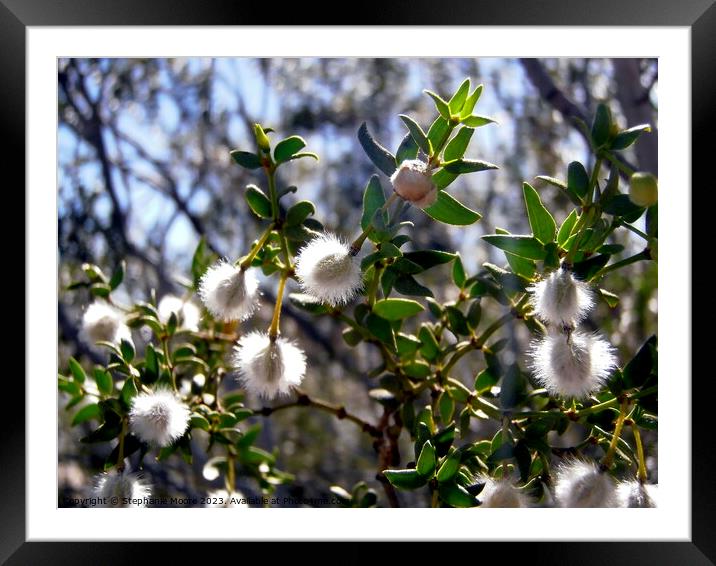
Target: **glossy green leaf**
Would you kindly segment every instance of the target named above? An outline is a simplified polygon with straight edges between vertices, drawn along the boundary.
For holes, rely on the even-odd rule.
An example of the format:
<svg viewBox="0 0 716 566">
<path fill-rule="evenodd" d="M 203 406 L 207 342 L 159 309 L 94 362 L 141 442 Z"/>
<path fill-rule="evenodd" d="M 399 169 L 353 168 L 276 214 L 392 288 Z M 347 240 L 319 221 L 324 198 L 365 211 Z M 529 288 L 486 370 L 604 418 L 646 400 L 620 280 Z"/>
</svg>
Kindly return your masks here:
<svg viewBox="0 0 716 566">
<path fill-rule="evenodd" d="M 450 173 L 459 174 L 463 174 L 489 170 L 500 169 L 497 165 L 483 161 L 466 159 L 456 159 L 454 160 L 443 163 L 444 169 Z"/>
<path fill-rule="evenodd" d="M 462 127 L 451 141 L 447 145 L 444 151 L 444 160 L 448 162 L 454 160 L 461 159 L 466 151 L 475 129 L 468 127 Z"/>
<path fill-rule="evenodd" d="M 134 358 L 135 354 L 134 346 L 131 341 L 123 339 L 120 344 L 120 350 L 123 358 L 126 363 L 131 363 Z"/>
<path fill-rule="evenodd" d="M 463 119 L 471 115 L 480 97 L 483 90 L 483 85 L 479 84 L 474 90 L 467 98 L 460 112 L 460 118 Z"/>
<path fill-rule="evenodd" d="M 432 155 L 432 146 L 427 136 L 418 123 L 409 116 L 401 114 L 399 116 L 406 126 L 417 145 L 426 155 Z"/>
<path fill-rule="evenodd" d="M 74 426 L 92 419 L 101 420 L 102 412 L 98 404 L 94 403 L 85 406 L 78 411 L 73 418 L 71 425 Z"/>
<path fill-rule="evenodd" d="M 461 456 L 460 452 L 456 450 L 446 458 L 440 467 L 437 474 L 437 479 L 440 483 L 450 481 L 455 475 L 459 469 Z"/>
<path fill-rule="evenodd" d="M 376 213 L 386 202 L 385 194 L 379 180 L 377 175 L 372 175 L 367 184 L 363 196 L 363 211 L 361 221 L 361 226 L 363 230 L 367 229 L 370 225 Z"/>
<path fill-rule="evenodd" d="M 590 179 L 584 167 L 580 162 L 574 161 L 569 164 L 568 169 L 568 181 L 567 183 L 568 191 L 583 201 L 589 190 Z"/>
<path fill-rule="evenodd" d="M 439 486 L 438 492 L 441 500 L 451 506 L 458 508 L 468 508 L 478 506 L 478 499 L 472 495 L 462 486 L 455 484 L 445 484 Z"/>
<path fill-rule="evenodd" d="M 431 206 L 422 210 L 429 216 L 435 220 L 448 224 L 461 226 L 473 224 L 479 220 L 482 216 L 477 212 L 468 208 L 444 191 L 439 190 L 436 202 Z"/>
<path fill-rule="evenodd" d="M 259 156 L 253 153 L 244 151 L 234 150 L 230 152 L 230 154 L 234 161 L 241 166 L 248 169 L 259 169 L 262 165 Z"/>
<path fill-rule="evenodd" d="M 99 392 L 104 395 L 111 395 L 113 391 L 113 379 L 111 373 L 103 368 L 98 367 L 93 371 L 93 376 Z"/>
<path fill-rule="evenodd" d="M 470 86 L 470 82 L 469 78 L 463 81 L 449 101 L 449 109 L 451 114 L 459 114 L 463 107 L 466 101 L 469 92 Z"/>
<path fill-rule="evenodd" d="M 536 190 L 529 183 L 523 183 L 523 193 L 529 221 L 534 237 L 541 242 L 545 244 L 554 240 L 556 231 L 556 222 L 550 213 L 544 206 Z"/>
<path fill-rule="evenodd" d="M 438 148 L 448 138 L 452 128 L 448 120 L 439 115 L 428 130 L 427 136 L 433 148 Z"/>
<path fill-rule="evenodd" d="M 450 111 L 448 103 L 444 100 L 437 94 L 429 90 L 424 90 L 423 92 L 432 98 L 438 111 L 442 117 L 448 120 L 450 119 Z"/>
<path fill-rule="evenodd" d="M 382 146 L 372 137 L 368 131 L 365 121 L 358 130 L 358 138 L 361 145 L 369 158 L 378 169 L 388 176 L 391 176 L 396 169 L 396 159 L 389 151 Z"/>
<path fill-rule="evenodd" d="M 651 126 L 648 124 L 642 124 L 630 128 L 617 134 L 610 145 L 611 149 L 616 150 L 622 150 L 627 148 L 633 144 L 643 133 L 651 132 Z"/>
<path fill-rule="evenodd" d="M 285 222 L 287 226 L 296 226 L 302 224 L 305 219 L 316 213 L 315 207 L 312 202 L 304 200 L 298 202 L 288 209 Z"/>
<path fill-rule="evenodd" d="M 126 266 L 126 262 L 122 259 L 113 274 L 109 282 L 109 285 L 112 290 L 114 290 L 123 282 Z"/>
<path fill-rule="evenodd" d="M 365 323 L 366 326 L 371 333 L 382 342 L 390 347 L 394 350 L 397 350 L 397 345 L 392 327 L 389 321 L 371 312 L 366 318 Z"/>
<path fill-rule="evenodd" d="M 84 370 L 77 360 L 73 357 L 70 357 L 68 361 L 69 369 L 72 374 L 75 381 L 81 384 L 85 382 L 86 378 L 86 374 Z"/>
<path fill-rule="evenodd" d="M 591 135 L 595 146 L 599 147 L 605 144 L 608 140 L 611 129 L 611 114 L 609 108 L 604 104 L 599 104 L 597 108 L 591 131 Z"/>
<path fill-rule="evenodd" d="M 557 244 L 562 248 L 569 238 L 574 227 L 578 219 L 578 214 L 576 209 L 573 209 L 563 222 L 558 232 L 557 237 Z"/>
<path fill-rule="evenodd" d="M 192 413 L 190 420 L 190 428 L 198 428 L 207 432 L 210 428 L 210 424 L 208 420 L 203 416 L 197 413 Z"/>
<path fill-rule="evenodd" d="M 399 165 L 406 160 L 414 160 L 417 156 L 419 149 L 417 144 L 410 133 L 407 133 L 401 142 L 396 153 L 396 160 Z"/>
<path fill-rule="evenodd" d="M 258 216 L 262 218 L 272 218 L 272 209 L 270 200 L 262 190 L 255 185 L 252 184 L 247 186 L 245 193 L 246 200 L 251 210 Z"/>
<path fill-rule="evenodd" d="M 436 467 L 436 456 L 435 449 L 431 442 L 427 441 L 423 446 L 417 461 L 416 468 L 417 472 L 422 476 L 432 476 Z"/>
<path fill-rule="evenodd" d="M 293 135 L 279 142 L 274 149 L 274 159 L 278 164 L 288 160 L 306 146 L 305 140 L 299 136 Z"/>
<path fill-rule="evenodd" d="M 457 287 L 462 288 L 464 287 L 467 278 L 459 253 L 453 261 L 452 276 L 453 281 Z"/>
<path fill-rule="evenodd" d="M 415 315 L 423 311 L 424 307 L 419 303 L 413 300 L 393 298 L 378 300 L 373 307 L 373 312 L 382 318 L 389 320 L 401 320 Z"/>
<path fill-rule="evenodd" d="M 476 128 L 497 122 L 491 118 L 486 116 L 476 115 L 472 115 L 466 117 L 461 120 L 463 124 L 469 127 Z"/>
<path fill-rule="evenodd" d="M 422 487 L 427 484 L 427 479 L 419 474 L 417 470 L 412 469 L 410 470 L 386 470 L 383 472 L 385 476 L 392 485 L 400 489 L 412 490 Z"/>
<path fill-rule="evenodd" d="M 531 236 L 519 235 L 486 235 L 481 237 L 489 243 L 503 250 L 528 259 L 539 260 L 543 260 L 546 255 L 544 247 L 537 239 Z"/>
</svg>

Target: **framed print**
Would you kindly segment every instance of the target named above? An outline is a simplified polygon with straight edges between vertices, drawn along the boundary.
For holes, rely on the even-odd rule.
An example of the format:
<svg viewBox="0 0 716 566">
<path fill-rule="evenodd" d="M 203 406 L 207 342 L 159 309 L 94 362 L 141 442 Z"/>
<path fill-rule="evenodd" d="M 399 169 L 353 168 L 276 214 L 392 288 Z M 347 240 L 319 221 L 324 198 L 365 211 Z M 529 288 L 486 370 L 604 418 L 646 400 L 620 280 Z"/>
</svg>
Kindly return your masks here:
<svg viewBox="0 0 716 566">
<path fill-rule="evenodd" d="M 189 557 L 180 541 L 258 542 L 245 548 L 259 557 L 274 542 L 353 541 L 360 559 L 373 557 L 375 541 L 490 542 L 518 557 L 546 563 L 713 563 L 714 482 L 709 419 L 711 382 L 692 370 L 691 262 L 708 257 L 691 233 L 691 186 L 704 185 L 708 161 L 691 158 L 710 130 L 715 9 L 709 2 L 689 2 L 677 11 L 668 3 L 607 2 L 597 10 L 573 3 L 455 5 L 449 16 L 419 2 L 406 15 L 391 6 L 346 25 L 302 25 L 289 10 L 267 25 L 252 11 L 221 4 L 111 6 L 2 1 L 3 129 L 14 139 L 4 156 L 25 189 L 25 382 L 8 378 L 2 473 L 3 559 L 13 564 L 71 561 L 90 555 L 101 564 L 133 560 L 136 541 L 165 541 L 168 553 Z"/>
</svg>

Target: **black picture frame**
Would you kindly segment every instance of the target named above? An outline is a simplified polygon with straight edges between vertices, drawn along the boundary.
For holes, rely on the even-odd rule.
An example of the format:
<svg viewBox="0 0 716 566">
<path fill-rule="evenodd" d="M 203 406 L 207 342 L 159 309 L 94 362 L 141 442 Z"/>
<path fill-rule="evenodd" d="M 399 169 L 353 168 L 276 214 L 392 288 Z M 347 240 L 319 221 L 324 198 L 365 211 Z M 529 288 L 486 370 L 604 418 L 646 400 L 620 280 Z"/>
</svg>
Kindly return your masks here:
<svg viewBox="0 0 716 566">
<path fill-rule="evenodd" d="M 251 25 L 316 24 L 315 13 L 336 14 L 326 25 L 452 25 L 685 26 L 691 29 L 693 187 L 702 187 L 702 194 L 713 190 L 711 157 L 698 158 L 699 152 L 706 153 L 714 126 L 714 97 L 716 93 L 713 58 L 716 53 L 716 6 L 712 0 L 652 0 L 644 3 L 637 0 L 534 0 L 522 2 L 515 0 L 465 1 L 451 2 L 449 9 L 439 3 L 417 0 L 408 3 L 362 2 L 359 10 L 351 10 L 351 22 L 340 22 L 338 13 L 314 3 L 289 5 L 267 12 L 265 3 L 230 0 L 198 1 L 159 0 L 110 2 L 105 0 L 0 0 L 0 68 L 2 76 L 0 115 L 6 147 L 1 154 L 6 176 L 11 173 L 15 187 L 25 186 L 25 39 L 27 26 L 144 25 Z M 675 564 L 692 565 L 716 563 L 716 464 L 712 428 L 707 419 L 712 408 L 714 381 L 709 372 L 692 372 L 692 537 L 690 542 L 483 543 L 503 562 L 538 564 Z M 145 543 L 25 542 L 25 403 L 5 402 L 0 433 L 0 560 L 10 564 L 121 564 L 151 555 Z M 386 551 L 374 549 L 374 543 L 366 543 L 349 550 L 328 551 L 318 556 L 312 550 L 271 549 L 287 558 L 299 552 L 333 561 L 343 555 L 356 563 L 373 559 Z M 178 558 L 188 562 L 194 554 L 206 560 L 206 550 L 197 544 L 171 543 L 161 550 L 163 561 Z M 241 551 L 229 551 L 236 560 L 266 559 L 270 542 L 261 545 L 242 543 Z M 24 381 L 5 376 L 2 392 L 5 399 L 26 400 Z M 704 351 L 707 337 L 693 330 L 692 352 Z M 453 556 L 469 557 L 467 543 L 454 543 Z M 15 190 L 16 210 L 28 210 L 22 194 Z M 21 260 L 10 255 L 7 260 L 19 277 Z M 667 377 L 687 382 L 689 374 Z M 590 525 L 585 525 L 585 539 L 590 537 Z M 411 548 L 422 552 L 422 545 L 412 544 Z M 699 296 L 699 287 L 693 286 L 694 296 Z M 700 240 L 693 238 L 695 250 Z"/>
</svg>

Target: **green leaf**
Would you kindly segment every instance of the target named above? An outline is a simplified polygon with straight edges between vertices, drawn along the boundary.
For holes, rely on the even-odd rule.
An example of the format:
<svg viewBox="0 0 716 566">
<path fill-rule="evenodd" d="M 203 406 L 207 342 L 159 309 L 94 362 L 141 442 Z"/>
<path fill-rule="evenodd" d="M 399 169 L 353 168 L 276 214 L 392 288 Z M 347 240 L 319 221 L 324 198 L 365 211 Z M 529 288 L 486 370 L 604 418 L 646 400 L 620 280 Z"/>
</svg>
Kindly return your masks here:
<svg viewBox="0 0 716 566">
<path fill-rule="evenodd" d="M 417 470 L 384 470 L 383 473 L 390 483 L 397 488 L 411 490 L 419 488 L 427 484 L 427 479 L 420 475 Z"/>
<path fill-rule="evenodd" d="M 550 213 L 544 206 L 536 190 L 529 184 L 525 182 L 523 185 L 523 194 L 527 210 L 529 222 L 534 236 L 536 239 L 545 244 L 553 241 L 555 237 L 556 227 L 556 222 Z"/>
<path fill-rule="evenodd" d="M 448 327 L 454 334 L 468 336 L 470 332 L 467 322 L 463 313 L 456 307 L 451 305 L 446 308 L 446 313 L 448 320 Z"/>
<path fill-rule="evenodd" d="M 116 289 L 122 282 L 123 280 L 126 267 L 126 262 L 122 259 L 113 274 L 109 282 L 109 285 L 112 290 Z"/>
<path fill-rule="evenodd" d="M 475 129 L 468 127 L 462 127 L 451 141 L 447 145 L 444 152 L 444 160 L 449 162 L 462 158 L 468 146 Z"/>
<path fill-rule="evenodd" d="M 315 214 L 316 210 L 312 202 L 305 200 L 298 202 L 287 210 L 285 224 L 288 226 L 296 226 L 302 224 L 305 219 L 310 215 Z"/>
<path fill-rule="evenodd" d="M 386 200 L 384 192 L 377 175 L 372 175 L 364 191 L 363 198 L 363 211 L 361 221 L 361 228 L 364 230 L 370 226 L 373 218 L 378 210 L 385 204 Z"/>
<path fill-rule="evenodd" d="M 448 424 L 451 422 L 454 412 L 455 408 L 455 404 L 451 396 L 445 391 L 439 397 L 438 406 L 441 420 L 443 424 Z"/>
<path fill-rule="evenodd" d="M 404 254 L 404 258 L 418 265 L 426 270 L 439 265 L 451 262 L 455 259 L 456 254 L 449 252 L 437 250 L 420 250 L 412 252 L 408 252 Z"/>
<path fill-rule="evenodd" d="M 568 169 L 568 181 L 567 183 L 568 191 L 581 200 L 585 198 L 589 190 L 590 179 L 584 167 L 580 162 L 574 161 L 569 164 Z"/>
<path fill-rule="evenodd" d="M 657 337 L 653 334 L 642 346 L 633 359 L 628 362 L 623 370 L 623 379 L 624 383 L 627 388 L 640 387 L 645 383 L 656 368 L 657 352 Z"/>
<path fill-rule="evenodd" d="M 531 236 L 519 235 L 486 235 L 481 238 L 489 243 L 503 250 L 528 259 L 539 260 L 543 260 L 546 255 L 544 247 L 537 239 Z"/>
<path fill-rule="evenodd" d="M 241 166 L 248 169 L 257 169 L 261 167 L 261 161 L 258 155 L 250 152 L 236 150 L 232 150 L 230 154 L 234 161 Z"/>
<path fill-rule="evenodd" d="M 499 169 L 499 166 L 486 162 L 477 160 L 461 159 L 457 159 L 443 163 L 443 168 L 450 173 L 459 174 L 463 174 L 489 170 Z"/>
<path fill-rule="evenodd" d="M 400 274 L 395 280 L 393 284 L 396 291 L 404 295 L 410 296 L 433 297 L 432 291 L 428 288 L 418 283 L 412 275 L 406 274 Z"/>
<path fill-rule="evenodd" d="M 382 342 L 390 347 L 395 351 L 397 350 L 397 345 L 395 341 L 395 337 L 390 322 L 371 312 L 366 318 L 365 325 L 372 334 Z"/>
<path fill-rule="evenodd" d="M 455 258 L 453 263 L 452 274 L 452 279 L 456 286 L 462 289 L 464 286 L 467 278 L 459 253 Z"/>
<path fill-rule="evenodd" d="M 439 486 L 438 490 L 440 498 L 442 501 L 453 507 L 460 508 L 468 508 L 477 506 L 478 500 L 463 487 L 455 484 L 445 484 Z"/>
<path fill-rule="evenodd" d="M 149 378 L 149 381 L 152 382 L 158 378 L 159 374 L 159 363 L 157 353 L 153 345 L 152 344 L 148 344 L 145 350 L 145 357 L 144 362 L 145 372 Z"/>
<path fill-rule="evenodd" d="M 599 147 L 605 144 L 608 140 L 611 129 L 611 114 L 608 107 L 604 104 L 599 104 L 597 108 L 594 121 L 592 127 L 591 134 L 595 147 Z"/>
<path fill-rule="evenodd" d="M 396 160 L 399 165 L 406 160 L 414 160 L 417 156 L 419 149 L 417 144 L 410 133 L 407 133 L 401 142 L 396 153 Z"/>
<path fill-rule="evenodd" d="M 396 159 L 389 151 L 375 141 L 368 131 L 365 121 L 358 130 L 358 139 L 367 155 L 376 167 L 388 176 L 391 176 L 396 169 Z"/>
<path fill-rule="evenodd" d="M 283 140 L 277 144 L 274 150 L 274 159 L 278 164 L 288 160 L 306 146 L 305 140 L 299 136 L 294 135 Z"/>
<path fill-rule="evenodd" d="M 487 125 L 491 123 L 495 123 L 496 121 L 490 117 L 478 115 L 471 115 L 461 120 L 463 124 L 469 127 L 475 128 Z"/>
<path fill-rule="evenodd" d="M 482 311 L 481 304 L 479 300 L 475 300 L 471 304 L 466 317 L 467 322 L 469 326 L 472 330 L 476 329 L 479 325 L 481 318 Z"/>
<path fill-rule="evenodd" d="M 540 175 L 535 178 L 546 182 L 561 189 L 567 190 L 567 184 L 560 180 L 549 176 Z"/>
<path fill-rule="evenodd" d="M 536 272 L 536 263 L 532 260 L 517 256 L 508 252 L 505 252 L 505 257 L 513 273 L 527 279 L 531 280 L 534 276 Z"/>
<path fill-rule="evenodd" d="M 460 112 L 460 119 L 463 119 L 471 115 L 472 112 L 480 97 L 483 90 L 483 85 L 479 84 L 475 89 L 467 98 Z"/>
<path fill-rule="evenodd" d="M 557 244 L 562 248 L 569 238 L 574 227 L 578 219 L 578 214 L 576 209 L 573 209 L 564 221 L 560 227 L 559 231 L 557 235 Z"/>
<path fill-rule="evenodd" d="M 644 132 L 651 132 L 651 126 L 648 124 L 641 124 L 620 132 L 614 139 L 611 144 L 611 149 L 616 150 L 622 150 L 627 148 L 633 144 Z"/>
<path fill-rule="evenodd" d="M 399 116 L 406 126 L 414 140 L 422 151 L 427 155 L 432 155 L 432 146 L 427 136 L 420 126 L 411 117 L 401 114 Z"/>
<path fill-rule="evenodd" d="M 120 395 L 121 399 L 127 408 L 130 408 L 132 405 L 132 400 L 138 393 L 137 387 L 132 378 L 127 378 L 124 384 Z"/>
<path fill-rule="evenodd" d="M 289 158 L 289 160 L 293 160 L 302 158 L 307 157 L 313 158 L 314 160 L 319 161 L 319 157 L 316 153 L 312 152 L 298 152 Z"/>
<path fill-rule="evenodd" d="M 435 93 L 429 90 L 424 90 L 423 92 L 428 95 L 432 98 L 438 111 L 442 117 L 449 121 L 450 118 L 450 109 L 448 103 Z"/>
<path fill-rule="evenodd" d="M 113 379 L 111 373 L 103 368 L 98 367 L 94 370 L 93 374 L 95 382 L 100 393 L 104 395 L 111 395 L 113 391 Z"/>
<path fill-rule="evenodd" d="M 190 428 L 198 428 L 207 432 L 210 428 L 210 424 L 208 420 L 203 416 L 197 413 L 192 413 L 190 420 Z"/>
<path fill-rule="evenodd" d="M 120 349 L 122 357 L 125 362 L 130 363 L 134 359 L 135 353 L 134 347 L 132 343 L 128 340 L 122 339 L 120 345 Z"/>
<path fill-rule="evenodd" d="M 422 356 L 429 361 L 434 361 L 440 352 L 439 345 L 432 331 L 426 326 L 422 325 L 419 331 L 418 336 L 421 342 L 421 346 L 420 351 Z"/>
<path fill-rule="evenodd" d="M 245 197 L 250 208 L 255 214 L 261 218 L 272 218 L 272 209 L 270 200 L 262 190 L 255 185 L 252 184 L 247 186 Z"/>
<path fill-rule="evenodd" d="M 75 381 L 79 383 L 84 383 L 86 378 L 86 374 L 84 370 L 77 360 L 73 357 L 70 357 L 68 361 L 69 368 L 73 376 Z"/>
<path fill-rule="evenodd" d="M 444 119 L 442 116 L 438 116 L 428 131 L 427 136 L 433 148 L 438 148 L 445 138 L 446 139 L 451 130 L 451 126 L 448 120 Z"/>
<path fill-rule="evenodd" d="M 415 315 L 423 311 L 424 307 L 419 303 L 413 300 L 407 299 L 389 298 L 391 299 L 383 299 L 376 302 L 373 307 L 373 312 L 382 318 L 389 321 L 396 320 L 401 320 Z"/>
<path fill-rule="evenodd" d="M 106 298 L 111 294 L 111 289 L 108 284 L 100 283 L 95 283 L 90 286 L 90 291 L 92 295 L 99 297 Z"/>
<path fill-rule="evenodd" d="M 436 202 L 428 208 L 422 210 L 433 219 L 447 224 L 463 226 L 472 224 L 478 221 L 482 216 L 477 212 L 468 208 L 444 191 L 439 190 Z"/>
<path fill-rule="evenodd" d="M 436 466 L 436 456 L 435 449 L 431 442 L 427 441 L 423 446 L 417 461 L 416 468 L 419 475 L 430 477 L 434 473 Z"/>
<path fill-rule="evenodd" d="M 73 418 L 71 425 L 74 426 L 83 422 L 85 422 L 91 419 L 95 419 L 99 421 L 101 418 L 102 413 L 101 409 L 99 405 L 95 403 L 84 406 L 78 411 Z"/>
<path fill-rule="evenodd" d="M 617 295 L 606 290 L 601 288 L 597 289 L 604 300 L 605 300 L 610 308 L 614 308 L 619 305 L 620 300 Z"/>
<path fill-rule="evenodd" d="M 460 464 L 461 454 L 459 451 L 455 450 L 446 458 L 438 470 L 437 477 L 438 482 L 446 482 L 452 479 L 458 471 Z"/>
<path fill-rule="evenodd" d="M 468 77 L 461 84 L 455 93 L 451 98 L 449 102 L 449 109 L 451 114 L 459 114 L 465 104 L 470 87 L 470 81 Z"/>
</svg>

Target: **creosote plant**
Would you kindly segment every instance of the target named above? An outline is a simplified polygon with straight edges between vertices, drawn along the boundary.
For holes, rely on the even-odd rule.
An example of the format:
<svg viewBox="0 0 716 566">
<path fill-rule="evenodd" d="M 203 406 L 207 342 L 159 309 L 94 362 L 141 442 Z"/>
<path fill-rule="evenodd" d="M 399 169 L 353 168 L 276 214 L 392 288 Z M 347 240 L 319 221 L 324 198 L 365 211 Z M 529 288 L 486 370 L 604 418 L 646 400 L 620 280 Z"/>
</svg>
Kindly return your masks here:
<svg viewBox="0 0 716 566">
<path fill-rule="evenodd" d="M 122 265 L 108 278 L 97 265 L 84 265 L 85 278 L 70 287 L 88 288 L 94 299 L 83 317 L 83 340 L 108 353 L 107 364 L 88 370 L 72 358 L 58 385 L 78 409 L 72 423 L 98 423 L 82 441 L 112 443 L 113 448 L 93 489 L 119 506 L 141 506 L 150 501 L 151 483 L 141 472 L 144 459 L 192 458 L 192 435 L 203 430 L 211 477 L 224 476 L 224 489 L 209 492 L 205 505 L 247 507 L 236 487 L 237 474 L 254 479 L 267 496 L 292 476 L 276 467 L 277 454 L 256 446 L 259 425 L 246 427 L 245 420 L 292 406 L 325 411 L 357 424 L 375 442 L 377 480 L 389 505 L 398 506 L 402 490 L 424 490 L 426 503 L 435 507 L 643 507 L 656 505 L 656 485 L 649 484 L 640 430 L 656 428 L 657 384 L 656 337 L 650 338 L 632 358 L 621 361 L 605 336 L 581 327 L 600 299 L 612 306 L 620 299 L 603 286 L 606 274 L 637 261 L 657 261 L 656 179 L 650 174 L 632 171 L 619 153 L 651 129 L 646 124 L 620 131 L 606 106 L 600 106 L 591 126 L 580 124 L 596 157 L 589 173 L 579 161 L 570 163 L 565 180 L 538 177 L 562 190 L 575 206 L 559 227 L 533 186 L 525 182 L 521 189 L 532 234 L 517 235 L 501 229 L 481 239 L 505 252 L 503 267 L 486 262 L 476 274 L 467 274 L 458 253 L 413 247 L 410 222 L 401 219 L 407 207 L 415 206 L 434 221 L 462 227 L 479 221 L 482 215 L 450 196 L 449 187 L 460 175 L 499 169 L 491 163 L 464 157 L 475 130 L 495 122 L 474 112 L 483 88 L 465 80 L 448 101 L 427 90 L 439 114 L 426 131 L 410 116 L 400 115 L 408 131 L 394 154 L 379 144 L 362 124 L 357 138 L 371 162 L 389 179 L 391 189 L 386 195 L 385 180 L 374 174 L 366 184 L 360 228 L 353 234 L 326 233 L 310 201 L 300 200 L 284 210 L 280 201 L 298 189 L 278 186 L 276 171 L 295 159 L 319 159 L 297 135 L 271 143 L 272 129 L 255 124 L 256 151 L 231 151 L 235 163 L 254 172 L 267 189 L 251 184 L 244 193 L 249 209 L 264 222 L 264 230 L 241 258 L 216 258 L 201 240 L 192 260 L 193 285 L 185 294 L 120 307 L 112 296 L 125 275 Z M 332 316 L 344 323 L 343 339 L 353 347 L 365 341 L 380 354 L 380 364 L 369 373 L 377 387 L 366 393 L 381 406 L 382 417 L 373 424 L 350 413 L 350 398 L 337 407 L 302 392 L 301 382 L 311 379 L 311 359 L 296 338 L 281 332 L 281 308 L 286 299 L 317 317 Z M 504 364 L 500 331 L 513 320 L 525 325 L 535 338 L 523 358 Z M 441 304 L 416 277 L 425 271 L 449 263 L 458 299 Z M 261 299 L 259 272 L 279 279 L 271 323 L 265 330 L 246 328 Z M 350 492 L 336 485 L 332 492 L 345 506 L 372 506 L 381 501 L 373 489 L 361 483 Z M 607 241 L 614 231 L 624 229 L 644 240 L 643 252 L 612 262 L 624 249 Z M 578 422 L 587 435 L 569 450 L 553 448 L 551 438 L 562 433 Z M 469 355 L 482 367 L 468 386 L 452 375 L 457 362 Z M 152 334 L 139 358 L 130 329 L 147 327 Z M 493 320 L 482 320 L 485 303 L 496 302 L 504 314 Z M 474 422 L 493 422 L 494 436 L 476 438 Z M 400 455 L 398 439 L 409 435 L 415 453 Z M 246 393 L 267 403 L 262 409 L 249 409 Z M 632 224 L 647 213 L 646 233 Z M 629 179 L 629 194 L 620 192 L 621 179 Z M 294 279 L 301 292 L 286 294 Z M 237 376 L 240 389 L 229 383 Z"/>
</svg>

